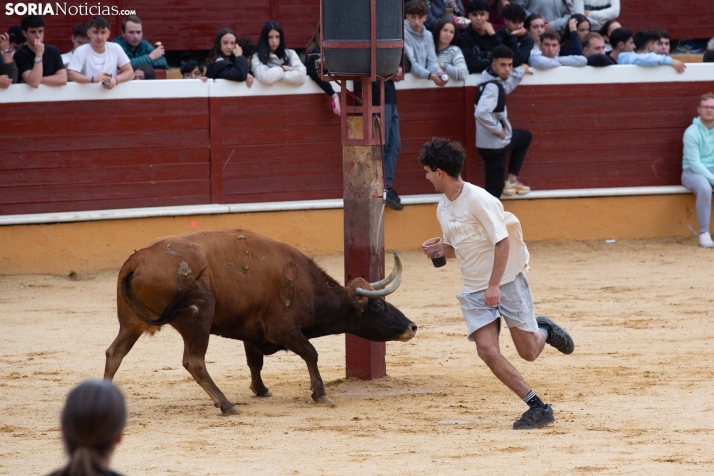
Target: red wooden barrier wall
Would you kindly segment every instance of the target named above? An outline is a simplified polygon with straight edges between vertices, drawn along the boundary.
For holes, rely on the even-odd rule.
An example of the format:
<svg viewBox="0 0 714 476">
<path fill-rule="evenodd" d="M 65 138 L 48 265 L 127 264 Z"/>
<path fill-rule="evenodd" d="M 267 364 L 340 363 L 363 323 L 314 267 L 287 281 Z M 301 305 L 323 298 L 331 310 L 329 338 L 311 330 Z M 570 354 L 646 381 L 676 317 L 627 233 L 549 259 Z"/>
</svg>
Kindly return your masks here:
<svg viewBox="0 0 714 476">
<path fill-rule="evenodd" d="M 338 119 L 331 113 L 325 94 L 285 95 L 17 103 L 0 103 L 0 215 L 12 214 L 215 203 L 237 203 L 342 198 L 342 153 Z M 530 129 L 535 137 L 520 177 L 535 190 L 670 185 L 679 185 L 683 133 L 695 114 L 699 95 L 714 88 L 714 82 L 688 82 L 520 86 L 508 99 L 509 116 L 515 127 Z M 423 143 L 435 135 L 462 141 L 467 151 L 466 180 L 483 185 L 483 167 L 474 145 L 473 87 L 448 88 L 402 89 L 398 91 L 402 146 L 394 186 L 403 195 L 434 193 L 416 159 Z"/>
<path fill-rule="evenodd" d="M 269 19 L 275 19 L 283 26 L 289 48 L 304 48 L 314 32 L 319 20 L 319 0 L 216 0 L 209 2 L 193 0 L 178 0 L 168 3 L 151 0 L 104 0 L 100 2 L 87 2 L 83 0 L 68 0 L 66 5 L 100 4 L 104 6 L 115 6 L 121 10 L 133 9 L 144 22 L 145 37 L 152 42 L 161 41 L 168 50 L 207 50 L 211 48 L 215 32 L 224 27 L 230 27 L 240 36 L 257 40 L 262 25 Z M 674 0 L 664 1 L 642 0 L 621 0 L 621 23 L 625 26 L 637 30 L 644 28 L 667 28 L 673 38 L 714 38 L 714 11 L 711 0 Z M 47 16 L 46 43 L 55 45 L 63 52 L 71 49 L 70 39 L 72 26 L 81 21 L 86 22 L 90 17 Z M 4 8 L 0 13 L 0 31 L 6 31 L 10 25 L 19 23 L 20 16 L 5 16 Z M 119 34 L 122 16 L 106 17 L 113 26 L 113 37 Z"/>
</svg>

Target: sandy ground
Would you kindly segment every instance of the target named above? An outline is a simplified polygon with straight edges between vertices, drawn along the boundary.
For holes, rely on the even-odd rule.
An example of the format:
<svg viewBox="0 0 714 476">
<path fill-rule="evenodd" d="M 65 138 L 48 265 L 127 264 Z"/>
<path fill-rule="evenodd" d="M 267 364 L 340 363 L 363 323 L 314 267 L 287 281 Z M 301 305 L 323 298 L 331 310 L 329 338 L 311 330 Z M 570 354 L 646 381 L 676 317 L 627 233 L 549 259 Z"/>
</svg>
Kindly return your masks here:
<svg viewBox="0 0 714 476">
<path fill-rule="evenodd" d="M 212 336 L 207 357 L 208 369 L 218 385 L 242 412 L 239 416 L 223 417 L 181 365 L 182 343 L 178 334 L 168 326 L 154 337 L 143 336 L 124 361 L 115 379 L 127 395 L 131 415 L 124 439 L 113 459 L 113 468 L 128 475 L 331 474 L 545 474 L 714 474 L 714 311 L 714 252 L 696 247 L 693 237 L 650 241 L 587 242 L 531 245 L 531 282 L 537 313 L 550 315 L 573 334 L 577 350 L 567 357 L 549 347 L 534 364 L 518 359 L 507 331 L 501 334 L 502 349 L 544 401 L 553 402 L 557 422 L 537 431 L 515 432 L 510 425 L 527 407 L 497 381 L 480 360 L 468 339 L 455 295 L 462 287 L 455 262 L 436 270 L 419 252 L 404 253 L 405 283 L 390 300 L 420 326 L 417 337 L 409 343 L 387 343 L 388 378 L 371 382 L 345 381 L 343 335 L 312 340 L 320 355 L 320 368 L 334 407 L 311 404 L 307 371 L 302 359 L 289 352 L 267 357 L 263 377 L 275 397 L 259 400 L 248 390 L 249 376 L 241 343 Z M 66 393 L 77 381 L 103 375 L 104 351 L 116 336 L 115 271 L 71 278 L 38 275 L 0 276 L 0 474 L 25 475 L 46 473 L 64 462 L 57 419 Z M 342 276 L 342 256 L 319 256 L 315 260 L 336 278 Z"/>
</svg>

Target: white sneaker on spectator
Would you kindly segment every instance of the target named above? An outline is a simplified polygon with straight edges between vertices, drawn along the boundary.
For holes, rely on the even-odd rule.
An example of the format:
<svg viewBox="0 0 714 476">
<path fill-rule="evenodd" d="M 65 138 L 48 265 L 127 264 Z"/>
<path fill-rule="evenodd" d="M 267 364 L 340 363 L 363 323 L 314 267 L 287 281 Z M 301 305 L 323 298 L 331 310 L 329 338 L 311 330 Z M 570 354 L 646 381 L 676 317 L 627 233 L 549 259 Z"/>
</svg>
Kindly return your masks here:
<svg viewBox="0 0 714 476">
<path fill-rule="evenodd" d="M 705 233 L 701 233 L 699 236 L 699 244 L 701 247 L 708 248 L 714 248 L 714 240 L 713 242 L 711 236 L 709 232 Z"/>
<path fill-rule="evenodd" d="M 531 188 L 519 182 L 520 181 L 512 182 L 506 179 L 504 187 L 502 194 L 507 195 L 513 195 L 517 194 L 522 195 L 526 194 L 531 191 Z"/>
</svg>

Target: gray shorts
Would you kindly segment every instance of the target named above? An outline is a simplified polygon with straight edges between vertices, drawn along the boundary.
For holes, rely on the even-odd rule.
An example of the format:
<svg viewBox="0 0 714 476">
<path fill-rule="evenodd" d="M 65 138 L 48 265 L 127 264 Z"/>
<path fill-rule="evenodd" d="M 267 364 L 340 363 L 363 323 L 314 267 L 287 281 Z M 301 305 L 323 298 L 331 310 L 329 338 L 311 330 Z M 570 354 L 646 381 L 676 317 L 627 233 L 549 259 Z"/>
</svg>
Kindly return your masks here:
<svg viewBox="0 0 714 476">
<path fill-rule="evenodd" d="M 486 306 L 484 302 L 486 290 L 469 293 L 459 293 L 455 296 L 459 299 L 467 327 L 468 339 L 474 342 L 473 333 L 477 330 L 502 316 L 508 327 L 515 327 L 528 332 L 537 332 L 538 328 L 534 312 L 532 297 L 526 276 L 521 273 L 511 282 L 500 286 L 500 304 L 494 307 Z"/>
</svg>

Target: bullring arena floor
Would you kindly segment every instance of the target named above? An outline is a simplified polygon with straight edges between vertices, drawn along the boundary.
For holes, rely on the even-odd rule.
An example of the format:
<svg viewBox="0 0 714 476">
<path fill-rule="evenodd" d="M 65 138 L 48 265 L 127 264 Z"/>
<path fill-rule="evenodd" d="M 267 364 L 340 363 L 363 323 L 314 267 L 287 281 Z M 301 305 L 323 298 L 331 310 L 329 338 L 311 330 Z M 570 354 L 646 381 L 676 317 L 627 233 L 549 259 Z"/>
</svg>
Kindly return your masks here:
<svg viewBox="0 0 714 476">
<path fill-rule="evenodd" d="M 208 368 L 217 384 L 240 408 L 241 415 L 224 418 L 181 365 L 182 342 L 169 326 L 152 338 L 143 336 L 121 365 L 116 380 L 128 397 L 130 418 L 125 437 L 114 458 L 113 468 L 128 475 L 330 474 L 564 474 L 711 474 L 714 470 L 714 323 L 714 252 L 696 247 L 694 237 L 665 239 L 530 245 L 532 270 L 529 274 L 538 312 L 552 316 L 574 334 L 576 353 L 566 357 L 549 347 L 534 365 L 518 360 L 506 331 L 501 338 L 503 350 L 543 399 L 554 403 L 557 422 L 537 431 L 517 432 L 509 428 L 525 407 L 478 361 L 473 344 L 467 341 L 455 294 L 461 285 L 455 262 L 438 271 L 418 252 L 402 253 L 405 265 L 404 285 L 390 299 L 420 326 L 417 337 L 409 343 L 387 343 L 389 378 L 373 382 L 344 381 L 343 335 L 312 340 L 320 355 L 320 368 L 334 407 L 311 404 L 307 370 L 301 358 L 287 352 L 267 358 L 263 378 L 275 397 L 255 399 L 248 388 L 249 374 L 240 342 L 213 337 L 207 354 Z M 115 294 L 116 270 L 70 278 L 32 274 L 0 277 L 0 474 L 44 474 L 64 462 L 57 418 L 67 390 L 82 379 L 102 376 L 105 350 L 116 335 Z M 318 256 L 316 260 L 334 277 L 342 277 L 342 256 Z"/>
</svg>

